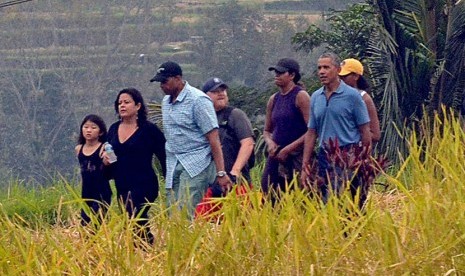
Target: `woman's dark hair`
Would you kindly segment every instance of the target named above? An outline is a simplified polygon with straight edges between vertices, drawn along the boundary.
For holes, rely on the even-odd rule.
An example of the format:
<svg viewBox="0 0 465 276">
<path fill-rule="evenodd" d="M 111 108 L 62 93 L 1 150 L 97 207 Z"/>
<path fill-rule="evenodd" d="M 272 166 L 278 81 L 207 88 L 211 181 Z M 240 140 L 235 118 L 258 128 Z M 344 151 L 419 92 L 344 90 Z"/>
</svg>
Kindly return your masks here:
<svg viewBox="0 0 465 276">
<path fill-rule="evenodd" d="M 369 91 L 370 89 L 370 85 L 366 79 L 361 75 L 360 75 L 357 81 L 357 88 L 361 90 L 363 90 L 367 92 L 371 92 Z"/>
<path fill-rule="evenodd" d="M 119 92 L 117 97 L 114 103 L 114 107 L 117 114 L 118 114 L 118 112 L 119 98 L 121 94 L 127 94 L 131 96 L 137 106 L 140 102 L 141 106 L 138 111 L 137 124 L 141 126 L 141 123 L 145 123 L 147 120 L 147 111 L 143 98 L 141 94 L 137 89 L 133 88 L 125 88 Z"/>
<path fill-rule="evenodd" d="M 283 58 L 278 61 L 278 65 L 280 65 L 285 68 L 286 68 L 289 74 L 294 74 L 293 82 L 296 84 L 300 81 L 301 77 L 300 71 L 300 67 L 299 63 L 295 60 L 291 58 Z"/>
<path fill-rule="evenodd" d="M 297 83 L 301 80 L 301 76 L 299 71 L 294 71 L 290 70 L 289 73 L 294 73 L 293 83 L 294 82 L 295 84 L 299 84 Z"/>
<path fill-rule="evenodd" d="M 100 142 L 105 142 L 107 139 L 107 130 L 106 125 L 104 121 L 100 116 L 93 114 L 88 114 L 83 120 L 80 126 L 80 133 L 78 139 L 78 144 L 85 144 L 86 140 L 83 135 L 82 129 L 85 123 L 89 121 L 96 124 L 99 128 L 100 130 L 100 134 L 98 140 Z"/>
</svg>

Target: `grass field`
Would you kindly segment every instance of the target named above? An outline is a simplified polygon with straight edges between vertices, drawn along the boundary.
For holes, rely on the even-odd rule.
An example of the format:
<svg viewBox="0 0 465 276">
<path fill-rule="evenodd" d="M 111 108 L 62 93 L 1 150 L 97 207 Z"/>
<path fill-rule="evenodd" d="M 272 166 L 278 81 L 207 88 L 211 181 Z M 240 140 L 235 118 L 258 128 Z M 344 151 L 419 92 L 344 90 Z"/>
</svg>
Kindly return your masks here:
<svg viewBox="0 0 465 276">
<path fill-rule="evenodd" d="M 112 205 L 109 217 L 94 234 L 78 224 L 79 202 L 75 181 L 58 180 L 52 187 L 41 189 L 13 180 L 9 188 L 1 193 L 0 220 L 0 274 L 5 275 L 176 275 L 375 275 L 460 275 L 465 273 L 465 188 L 463 184 L 465 177 L 465 136 L 458 121 L 449 116 L 440 120 L 438 116 L 432 123 L 424 121 L 420 128 L 423 132 L 421 139 L 415 135 L 410 138 L 410 153 L 400 165 L 377 180 L 387 186 L 377 186 L 372 191 L 364 215 L 352 209 L 352 202 L 345 196 L 340 200 L 334 199 L 324 206 L 299 190 L 287 194 L 277 206 L 262 202 L 260 192 L 252 190 L 247 199 L 230 196 L 223 199 L 223 219 L 221 224 L 202 221 L 189 222 L 180 212 L 164 208 L 162 197 L 152 207 L 151 228 L 156 237 L 155 244 L 151 247 L 134 237 L 132 229 L 134 222 L 121 215 L 116 204 Z M 260 165 L 253 174 L 254 183 L 259 183 Z"/>
</svg>

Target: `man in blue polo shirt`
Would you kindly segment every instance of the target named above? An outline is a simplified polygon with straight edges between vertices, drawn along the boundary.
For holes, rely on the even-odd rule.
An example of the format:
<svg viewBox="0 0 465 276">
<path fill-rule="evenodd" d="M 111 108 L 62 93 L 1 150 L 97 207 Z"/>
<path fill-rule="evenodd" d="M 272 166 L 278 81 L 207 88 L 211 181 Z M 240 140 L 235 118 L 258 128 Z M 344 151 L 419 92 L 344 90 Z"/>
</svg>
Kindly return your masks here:
<svg viewBox="0 0 465 276">
<path fill-rule="evenodd" d="M 218 131 L 218 123 L 212 101 L 205 93 L 189 85 L 182 77 L 182 69 L 177 63 L 169 61 L 159 66 L 156 74 L 150 81 L 160 82 L 160 87 L 166 95 L 162 102 L 162 111 L 164 134 L 166 138 L 166 157 L 167 163 L 166 184 L 168 203 L 172 204 L 171 198 L 178 202 L 181 208 L 186 207 L 190 218 L 194 218 L 194 212 L 197 205 L 201 200 L 209 185 L 216 181 L 226 190 L 233 184 L 225 171 L 222 151 Z"/>
<path fill-rule="evenodd" d="M 357 148 L 363 146 L 369 147 L 371 142 L 369 119 L 368 111 L 359 92 L 345 83 L 339 78 L 338 74 L 341 70 L 339 57 L 333 53 L 324 53 L 318 60 L 318 75 L 323 87 L 314 92 L 311 97 L 310 118 L 307 131 L 305 135 L 305 141 L 302 172 L 301 177 L 303 185 L 308 186 L 309 166 L 312 154 L 318 139 L 317 155 L 318 165 L 318 175 L 324 179 L 324 184 L 319 187 L 319 192 L 324 202 L 327 202 L 329 196 L 331 191 L 337 194 L 343 190 L 343 181 L 334 181 L 334 178 L 330 179 L 329 175 L 340 174 L 339 168 L 334 168 L 327 159 L 326 152 L 326 146 L 330 140 L 337 140 L 341 148 L 348 149 L 352 147 Z M 352 181 L 352 185 L 360 185 L 360 181 Z M 351 187 L 351 191 L 356 191 L 358 187 Z M 361 197 L 360 201 L 366 200 Z"/>
</svg>

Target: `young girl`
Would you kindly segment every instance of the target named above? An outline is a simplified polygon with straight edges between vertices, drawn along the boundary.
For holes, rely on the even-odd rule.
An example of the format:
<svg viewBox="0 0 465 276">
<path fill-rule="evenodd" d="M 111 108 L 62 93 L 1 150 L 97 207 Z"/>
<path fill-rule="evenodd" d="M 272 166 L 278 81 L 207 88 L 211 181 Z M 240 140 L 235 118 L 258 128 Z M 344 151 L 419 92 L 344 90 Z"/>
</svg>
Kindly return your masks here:
<svg viewBox="0 0 465 276">
<path fill-rule="evenodd" d="M 80 165 L 82 180 L 82 196 L 91 211 L 98 216 L 105 214 L 110 203 L 112 194 L 108 179 L 104 173 L 104 167 L 101 156 L 103 144 L 107 137 L 107 131 L 105 123 L 99 116 L 91 114 L 85 117 L 81 124 L 80 133 L 78 140 L 78 144 L 75 149 Z M 81 225 L 87 225 L 90 221 L 90 217 L 83 209 L 81 212 Z"/>
</svg>

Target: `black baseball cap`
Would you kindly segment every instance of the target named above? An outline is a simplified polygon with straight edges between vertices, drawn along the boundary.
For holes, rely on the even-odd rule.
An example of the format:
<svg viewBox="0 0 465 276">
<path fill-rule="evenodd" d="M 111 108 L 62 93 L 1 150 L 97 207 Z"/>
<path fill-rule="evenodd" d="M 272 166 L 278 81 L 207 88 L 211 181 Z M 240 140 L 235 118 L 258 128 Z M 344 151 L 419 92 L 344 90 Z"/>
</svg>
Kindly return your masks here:
<svg viewBox="0 0 465 276">
<path fill-rule="evenodd" d="M 216 77 L 211 77 L 213 78 L 208 79 L 202 88 L 202 91 L 206 93 L 210 91 L 213 91 L 220 87 L 227 89 L 228 87 L 221 79 Z"/>
<path fill-rule="evenodd" d="M 182 70 L 180 66 L 176 62 L 168 61 L 159 66 L 156 74 L 150 81 L 150 82 L 154 82 L 154 81 L 158 82 L 162 82 L 166 80 L 167 78 L 177 76 L 182 76 Z"/>
<path fill-rule="evenodd" d="M 300 67 L 298 63 L 298 62 L 291 58 L 281 58 L 275 66 L 272 66 L 267 69 L 270 71 L 275 71 L 279 73 L 283 73 L 287 72 L 291 73 L 295 73 L 296 79 L 295 77 L 295 82 L 299 81 L 301 77 L 300 72 Z"/>
<path fill-rule="evenodd" d="M 298 63 L 294 59 L 288 58 L 282 58 L 284 59 L 280 59 L 276 65 L 268 68 L 269 71 L 275 71 L 280 73 L 289 72 L 300 72 L 300 67 Z"/>
</svg>

